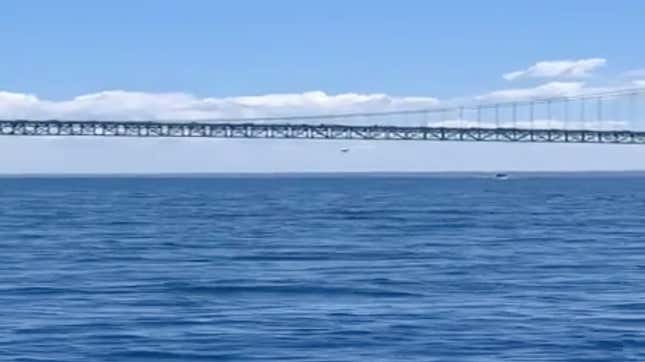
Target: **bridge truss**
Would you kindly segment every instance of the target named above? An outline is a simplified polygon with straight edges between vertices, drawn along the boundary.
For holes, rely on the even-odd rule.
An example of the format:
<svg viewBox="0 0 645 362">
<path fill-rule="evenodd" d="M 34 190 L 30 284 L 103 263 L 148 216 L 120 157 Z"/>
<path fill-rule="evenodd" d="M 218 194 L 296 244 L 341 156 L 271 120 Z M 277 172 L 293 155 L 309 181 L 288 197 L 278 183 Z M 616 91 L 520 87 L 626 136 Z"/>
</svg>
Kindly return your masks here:
<svg viewBox="0 0 645 362">
<path fill-rule="evenodd" d="M 518 128 L 483 128 L 471 127 L 467 128 L 388 126 L 368 126 L 289 124 L 256 124 L 252 123 L 240 124 L 225 123 L 219 124 L 197 123 L 114 122 L 66 121 L 1 121 L 0 126 L 0 135 L 19 136 L 82 136 L 105 137 L 192 137 L 266 139 L 347 140 L 472 141 L 507 142 L 585 143 L 645 144 L 645 132 L 609 130 L 522 129 Z"/>
</svg>

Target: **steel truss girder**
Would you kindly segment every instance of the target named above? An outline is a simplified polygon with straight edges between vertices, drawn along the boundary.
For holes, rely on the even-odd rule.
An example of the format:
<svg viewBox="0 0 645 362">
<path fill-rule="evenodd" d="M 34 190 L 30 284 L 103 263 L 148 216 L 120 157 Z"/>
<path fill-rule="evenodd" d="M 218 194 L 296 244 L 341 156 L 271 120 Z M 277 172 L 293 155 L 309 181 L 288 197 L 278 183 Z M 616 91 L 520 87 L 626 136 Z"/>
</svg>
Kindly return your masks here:
<svg viewBox="0 0 645 362">
<path fill-rule="evenodd" d="M 69 136 L 104 137 L 196 137 L 219 138 L 276 139 L 339 140 L 450 141 L 488 142 L 580 143 L 635 144 L 645 144 L 645 132 L 625 130 L 541 129 L 505 128 L 471 128 L 384 126 L 360 126 L 331 124 L 233 123 L 188 123 L 109 121 L 52 121 L 9 120 L 0 122 L 0 135 L 9 136 Z"/>
</svg>

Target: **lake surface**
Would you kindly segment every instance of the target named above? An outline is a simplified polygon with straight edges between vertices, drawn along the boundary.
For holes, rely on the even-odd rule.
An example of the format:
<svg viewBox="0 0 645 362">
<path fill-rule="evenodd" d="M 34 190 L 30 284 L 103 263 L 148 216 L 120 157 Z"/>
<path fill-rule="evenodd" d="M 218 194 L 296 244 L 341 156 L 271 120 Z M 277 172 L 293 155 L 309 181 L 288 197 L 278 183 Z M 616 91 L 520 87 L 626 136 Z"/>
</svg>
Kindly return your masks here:
<svg viewBox="0 0 645 362">
<path fill-rule="evenodd" d="M 645 177 L 619 175 L 611 176 L 549 176 L 514 175 L 508 180 L 474 177 L 442 177 L 420 176 L 110 178 L 2 178 L 0 184 L 0 351 L 5 361 L 427 361 L 645 361 Z"/>
</svg>

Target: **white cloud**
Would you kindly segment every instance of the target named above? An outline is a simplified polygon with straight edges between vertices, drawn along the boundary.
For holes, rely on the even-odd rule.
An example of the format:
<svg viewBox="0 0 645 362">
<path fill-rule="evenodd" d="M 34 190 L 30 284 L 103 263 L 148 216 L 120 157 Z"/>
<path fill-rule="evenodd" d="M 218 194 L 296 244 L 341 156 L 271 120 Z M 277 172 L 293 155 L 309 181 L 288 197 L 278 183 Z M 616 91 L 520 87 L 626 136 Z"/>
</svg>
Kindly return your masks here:
<svg viewBox="0 0 645 362">
<path fill-rule="evenodd" d="M 488 101 L 495 102 L 515 101 L 540 98 L 567 96 L 574 96 L 590 90 L 585 87 L 585 83 L 581 82 L 551 82 L 539 86 L 527 88 L 517 88 L 494 91 L 487 94 L 476 97 L 476 100 L 488 102 Z"/>
<path fill-rule="evenodd" d="M 606 60 L 602 58 L 588 58 L 590 59 L 568 60 L 546 61 L 538 62 L 526 69 L 510 72 L 503 75 L 503 78 L 507 80 L 514 80 L 524 78 L 583 78 L 589 76 L 592 71 L 606 64 Z"/>
<path fill-rule="evenodd" d="M 0 118 L 5 119 L 19 118 L 32 119 L 83 119 L 106 120 L 114 119 L 125 120 L 197 120 L 280 116 L 297 115 L 309 115 L 387 111 L 436 107 L 440 102 L 434 97 L 396 97 L 384 94 L 365 94 L 347 93 L 332 95 L 319 91 L 289 94 L 274 94 L 255 96 L 216 98 L 200 98 L 184 93 L 155 93 L 133 92 L 115 90 L 83 95 L 69 100 L 55 101 L 41 99 L 35 95 L 0 91 Z"/>
<path fill-rule="evenodd" d="M 583 82 L 551 82 L 534 87 L 504 89 L 473 97 L 440 100 L 430 97 L 395 97 L 383 94 L 365 94 L 349 93 L 330 95 L 319 91 L 294 94 L 273 94 L 258 96 L 211 98 L 200 98 L 184 93 L 153 93 L 118 91 L 108 91 L 84 95 L 61 101 L 46 100 L 31 94 L 0 92 L 0 119 L 55 119 L 78 120 L 145 120 L 188 121 L 291 116 L 326 115 L 424 109 L 452 108 L 453 114 L 457 106 L 478 103 L 490 103 L 520 101 L 539 98 L 566 97 L 621 90 L 645 85 L 645 80 L 635 80 L 620 86 L 604 87 L 589 87 Z M 339 118 L 338 123 L 371 124 L 378 123 L 414 126 L 423 125 L 433 117 L 433 123 L 439 121 L 439 112 L 395 115 L 368 119 L 364 117 Z M 313 119 L 309 122 L 317 123 L 321 120 Z M 448 112 L 447 117 L 456 117 Z M 466 121 L 452 118 L 462 123 Z M 447 126 L 452 123 L 441 124 Z"/>
<path fill-rule="evenodd" d="M 495 91 L 489 93 L 474 97 L 475 102 L 491 103 L 492 102 L 509 102 L 531 100 L 548 98 L 569 97 L 604 94 L 605 93 L 622 92 L 632 90 L 636 87 L 645 87 L 645 80 L 634 80 L 630 82 L 623 82 L 610 85 L 598 86 L 590 86 L 583 82 L 550 82 L 533 87 L 504 89 Z"/>
</svg>

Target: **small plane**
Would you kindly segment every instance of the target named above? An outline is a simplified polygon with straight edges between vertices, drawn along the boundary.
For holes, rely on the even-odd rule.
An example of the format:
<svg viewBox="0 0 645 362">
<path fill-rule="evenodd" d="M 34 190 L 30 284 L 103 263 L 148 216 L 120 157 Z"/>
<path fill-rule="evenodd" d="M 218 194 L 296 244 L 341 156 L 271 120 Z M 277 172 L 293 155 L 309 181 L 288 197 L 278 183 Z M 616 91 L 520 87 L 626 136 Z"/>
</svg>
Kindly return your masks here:
<svg viewBox="0 0 645 362">
<path fill-rule="evenodd" d="M 349 152 L 349 148 L 342 148 L 339 150 L 343 153 L 345 153 Z"/>
</svg>

